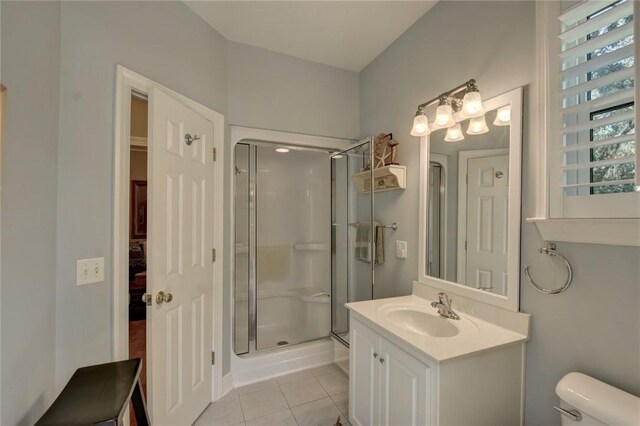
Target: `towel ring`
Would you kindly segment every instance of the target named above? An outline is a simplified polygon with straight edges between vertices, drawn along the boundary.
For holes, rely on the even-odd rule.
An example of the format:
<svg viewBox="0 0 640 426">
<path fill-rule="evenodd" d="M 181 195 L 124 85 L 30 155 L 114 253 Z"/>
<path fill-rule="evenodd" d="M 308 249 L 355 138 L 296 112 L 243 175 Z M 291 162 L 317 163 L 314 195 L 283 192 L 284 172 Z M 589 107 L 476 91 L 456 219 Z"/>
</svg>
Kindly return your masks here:
<svg viewBox="0 0 640 426">
<path fill-rule="evenodd" d="M 529 271 L 529 267 L 527 266 L 524 267 L 524 271 L 526 276 L 532 285 L 539 291 L 546 294 L 558 294 L 564 292 L 570 285 L 572 281 L 573 277 L 573 272 L 572 267 L 567 259 L 562 255 L 556 251 L 556 244 L 552 243 L 548 243 L 545 247 L 539 248 L 538 251 L 541 254 L 558 257 L 563 260 L 567 268 L 568 274 L 567 278 L 563 286 L 559 288 L 555 289 L 547 289 L 540 286 L 535 282 L 531 275 Z"/>
</svg>

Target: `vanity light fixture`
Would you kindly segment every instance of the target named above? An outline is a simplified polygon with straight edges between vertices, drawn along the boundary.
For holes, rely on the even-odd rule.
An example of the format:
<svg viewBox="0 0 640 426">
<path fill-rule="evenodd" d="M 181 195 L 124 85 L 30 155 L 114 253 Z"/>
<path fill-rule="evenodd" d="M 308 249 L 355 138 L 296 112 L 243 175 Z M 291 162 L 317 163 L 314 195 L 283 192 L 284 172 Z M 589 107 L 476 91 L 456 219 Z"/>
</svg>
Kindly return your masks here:
<svg viewBox="0 0 640 426">
<path fill-rule="evenodd" d="M 485 111 L 482 102 L 481 96 L 477 87 L 474 82 L 467 85 L 467 90 L 462 100 L 463 104 L 462 108 L 459 114 L 461 118 L 465 119 L 469 118 L 473 118 L 484 115 Z"/>
<path fill-rule="evenodd" d="M 286 153 L 290 151 L 288 148 L 276 148 L 275 151 L 279 153 Z"/>
<path fill-rule="evenodd" d="M 436 110 L 436 115 L 435 120 L 434 127 L 438 129 L 443 128 L 449 128 L 455 125 L 455 121 L 453 117 L 453 109 L 450 101 L 446 97 L 442 97 L 439 102 L 439 105 Z"/>
<path fill-rule="evenodd" d="M 493 124 L 497 126 L 507 126 L 511 124 L 511 107 L 510 105 L 499 108 L 497 111 L 496 118 Z"/>
<path fill-rule="evenodd" d="M 485 116 L 486 115 L 483 115 L 470 119 L 469 124 L 467 130 L 467 134 L 472 135 L 478 135 L 486 133 L 490 130 L 489 129 L 486 123 Z"/>
<path fill-rule="evenodd" d="M 464 140 L 464 135 L 461 128 L 461 123 L 457 123 L 453 126 L 448 128 L 447 131 L 445 138 L 446 143 L 447 142 L 456 142 Z"/>
<path fill-rule="evenodd" d="M 425 136 L 430 134 L 431 130 L 429 127 L 428 118 L 424 110 L 425 109 L 419 109 L 416 113 L 415 118 L 414 116 L 413 126 L 410 134 L 413 136 Z"/>
<path fill-rule="evenodd" d="M 466 82 L 448 91 L 429 101 L 419 105 L 412 125 L 411 136 L 424 136 L 430 134 L 432 130 L 442 129 L 445 128 L 450 130 L 455 127 L 460 128 L 456 123 L 453 114 L 458 112 L 460 119 L 472 119 L 481 118 L 470 123 L 467 133 L 471 135 L 486 133 L 488 128 L 484 119 L 485 110 L 482 104 L 482 99 L 478 88 L 474 79 L 471 79 Z M 447 140 L 452 142 L 465 139 L 462 131 L 453 130 L 447 133 Z M 431 125 L 430 129 L 426 112 L 426 108 L 437 103 L 438 105 L 436 109 L 435 118 Z"/>
</svg>

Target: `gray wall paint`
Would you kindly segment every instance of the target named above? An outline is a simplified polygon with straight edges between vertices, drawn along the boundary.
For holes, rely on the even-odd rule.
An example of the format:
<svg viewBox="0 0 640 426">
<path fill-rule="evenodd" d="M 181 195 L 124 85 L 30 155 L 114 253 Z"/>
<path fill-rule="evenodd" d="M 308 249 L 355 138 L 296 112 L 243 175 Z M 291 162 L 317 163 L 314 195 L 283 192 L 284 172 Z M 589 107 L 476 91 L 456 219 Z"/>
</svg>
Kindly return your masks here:
<svg viewBox="0 0 640 426">
<path fill-rule="evenodd" d="M 316 135 L 349 138 L 356 138 L 359 133 L 359 79 L 357 73 L 234 42 L 228 42 L 228 81 L 229 87 L 228 122 L 231 124 Z"/>
<path fill-rule="evenodd" d="M 60 5 L 56 3 L 29 2 L 25 3 L 2 2 L 1 82 L 8 88 L 6 123 L 2 161 L 1 282 L 1 335 L 2 361 L 1 391 L 2 395 L 0 423 L 4 425 L 32 425 L 55 397 L 54 371 L 55 331 L 55 259 L 56 221 L 56 158 L 58 138 L 59 56 Z"/>
<path fill-rule="evenodd" d="M 115 64 L 121 64 L 222 113 L 226 113 L 226 40 L 181 2 L 63 2 L 61 12 L 60 144 L 58 158 L 57 316 L 56 373 L 58 386 L 63 385 L 78 366 L 110 360 L 112 355 L 112 278 L 110 273 L 112 248 L 113 138 L 115 78 Z M 75 259 L 102 256 L 106 258 L 106 280 L 102 283 L 78 287 L 75 283 Z"/>
<path fill-rule="evenodd" d="M 419 164 L 419 140 L 408 135 L 416 105 L 470 78 L 476 78 L 486 99 L 519 86 L 525 86 L 523 217 L 534 215 L 534 172 L 532 167 L 534 155 L 528 143 L 538 136 L 533 122 L 536 100 L 531 95 L 535 90 L 535 8 L 533 2 L 440 2 L 361 73 L 361 127 L 363 136 L 391 130 L 400 142 L 400 161 L 408 166 L 408 188 L 402 193 L 385 193 L 376 198 L 377 220 L 397 221 L 401 228 L 386 242 L 391 245 L 396 238 L 409 242 L 409 260 L 403 261 L 389 257 L 386 265 L 376 271 L 376 298 L 410 293 L 412 280 L 418 275 L 417 243 Z M 521 310 L 532 314 L 532 338 L 527 347 L 526 424 L 531 426 L 560 425 L 560 418 L 553 409 L 555 384 L 568 371 L 581 371 L 636 394 L 640 394 L 640 337 L 638 333 L 640 296 L 640 249 L 578 244 L 559 244 L 557 248 L 572 261 L 575 269 L 574 283 L 568 292 L 555 296 L 548 296 L 537 292 L 521 278 Z M 543 244 L 535 225 L 522 223 L 522 263 L 530 265 L 540 282 L 557 283 L 565 276 L 561 265 L 537 254 L 536 250 Z M 451 31 L 453 25 L 465 31 Z"/>
</svg>

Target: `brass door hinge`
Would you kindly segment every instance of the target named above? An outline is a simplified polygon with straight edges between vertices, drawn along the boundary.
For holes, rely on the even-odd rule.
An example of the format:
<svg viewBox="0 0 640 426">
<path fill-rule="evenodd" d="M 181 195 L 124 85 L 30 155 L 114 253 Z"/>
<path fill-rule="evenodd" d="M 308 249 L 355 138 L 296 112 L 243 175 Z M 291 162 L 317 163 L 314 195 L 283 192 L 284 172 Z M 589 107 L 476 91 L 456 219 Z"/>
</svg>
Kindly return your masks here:
<svg viewBox="0 0 640 426">
<path fill-rule="evenodd" d="M 216 249 L 212 249 L 212 263 L 215 263 L 216 261 Z"/>
<path fill-rule="evenodd" d="M 214 365 L 215 365 L 215 352 L 212 352 L 211 355 L 211 364 Z"/>
<path fill-rule="evenodd" d="M 215 147 L 213 149 L 213 161 L 215 162 L 217 159 L 217 151 Z"/>
</svg>

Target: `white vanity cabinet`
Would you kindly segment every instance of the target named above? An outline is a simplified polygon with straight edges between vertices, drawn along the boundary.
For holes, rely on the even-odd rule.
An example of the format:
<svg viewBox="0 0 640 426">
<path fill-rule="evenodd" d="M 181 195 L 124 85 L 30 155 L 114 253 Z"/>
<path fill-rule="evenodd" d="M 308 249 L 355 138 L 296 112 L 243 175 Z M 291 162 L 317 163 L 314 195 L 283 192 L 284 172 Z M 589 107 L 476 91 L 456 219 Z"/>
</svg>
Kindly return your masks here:
<svg viewBox="0 0 640 426">
<path fill-rule="evenodd" d="M 352 311 L 350 321 L 350 423 L 360 426 L 455 426 L 462 425 L 485 426 L 516 426 L 522 424 L 523 344 L 514 344 L 482 351 L 444 361 L 437 361 L 418 349 L 411 346 Z"/>
<path fill-rule="evenodd" d="M 350 404 L 351 422 L 355 425 L 363 426 L 384 425 L 399 425 L 414 426 L 432 424 L 432 416 L 430 392 L 431 380 L 431 368 L 384 338 L 360 322 L 352 319 L 350 331 L 351 340 L 350 347 Z"/>
</svg>

